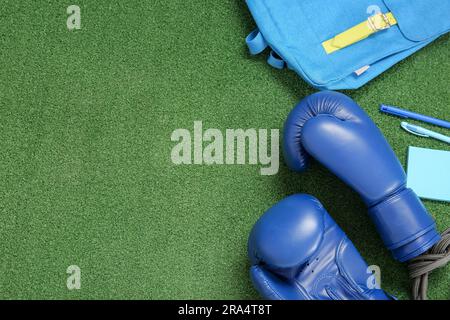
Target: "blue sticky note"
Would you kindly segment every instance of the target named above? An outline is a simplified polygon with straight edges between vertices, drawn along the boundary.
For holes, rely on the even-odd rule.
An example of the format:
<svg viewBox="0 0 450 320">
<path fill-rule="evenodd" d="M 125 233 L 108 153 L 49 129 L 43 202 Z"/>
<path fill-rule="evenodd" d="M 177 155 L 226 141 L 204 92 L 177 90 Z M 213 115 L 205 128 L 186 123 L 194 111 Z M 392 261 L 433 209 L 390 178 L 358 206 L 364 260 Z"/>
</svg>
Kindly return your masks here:
<svg viewBox="0 0 450 320">
<path fill-rule="evenodd" d="M 415 191 L 417 195 L 421 198 L 442 201 L 446 201 L 450 202 L 450 152 L 446 151 L 436 150 L 414 147 L 409 147 L 408 163 L 407 186 Z"/>
</svg>

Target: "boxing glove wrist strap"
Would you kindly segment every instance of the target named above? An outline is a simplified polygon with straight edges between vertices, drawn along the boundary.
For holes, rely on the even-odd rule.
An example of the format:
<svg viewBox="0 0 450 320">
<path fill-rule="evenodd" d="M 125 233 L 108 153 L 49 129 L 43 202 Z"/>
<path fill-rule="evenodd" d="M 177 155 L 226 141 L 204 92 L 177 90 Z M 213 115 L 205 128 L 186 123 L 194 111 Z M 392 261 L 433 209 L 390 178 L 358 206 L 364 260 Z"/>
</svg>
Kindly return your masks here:
<svg viewBox="0 0 450 320">
<path fill-rule="evenodd" d="M 377 228 L 385 244 L 396 259 L 402 262 L 409 260 L 421 254 L 429 249 L 440 237 L 435 228 L 435 223 L 429 214 L 422 214 L 427 211 L 416 194 L 410 189 L 404 189 L 373 207 L 368 211 Z"/>
</svg>

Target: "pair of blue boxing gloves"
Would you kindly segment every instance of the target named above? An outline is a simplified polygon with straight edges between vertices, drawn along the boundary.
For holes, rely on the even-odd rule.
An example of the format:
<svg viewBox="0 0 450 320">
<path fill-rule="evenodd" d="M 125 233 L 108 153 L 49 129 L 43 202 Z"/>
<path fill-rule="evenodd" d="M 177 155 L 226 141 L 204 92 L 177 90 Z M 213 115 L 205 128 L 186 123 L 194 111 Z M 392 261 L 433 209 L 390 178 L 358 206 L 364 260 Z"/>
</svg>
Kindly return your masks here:
<svg viewBox="0 0 450 320">
<path fill-rule="evenodd" d="M 361 196 L 368 208 L 368 213 L 384 243 L 397 261 L 406 262 L 424 253 L 441 239 L 436 229 L 435 222 L 414 192 L 406 187 L 406 175 L 398 159 L 380 131 L 371 119 L 352 99 L 338 92 L 319 92 L 302 100 L 290 114 L 285 124 L 283 141 L 285 162 L 293 170 L 299 172 L 304 171 L 311 156 L 341 179 Z M 257 221 L 249 237 L 248 252 L 251 263 L 250 273 L 253 284 L 264 299 L 298 300 L 364 300 L 368 299 L 389 300 L 395 298 L 376 286 L 370 286 L 368 266 L 352 243 L 317 199 L 306 194 L 296 194 L 283 200 L 271 208 Z"/>
</svg>

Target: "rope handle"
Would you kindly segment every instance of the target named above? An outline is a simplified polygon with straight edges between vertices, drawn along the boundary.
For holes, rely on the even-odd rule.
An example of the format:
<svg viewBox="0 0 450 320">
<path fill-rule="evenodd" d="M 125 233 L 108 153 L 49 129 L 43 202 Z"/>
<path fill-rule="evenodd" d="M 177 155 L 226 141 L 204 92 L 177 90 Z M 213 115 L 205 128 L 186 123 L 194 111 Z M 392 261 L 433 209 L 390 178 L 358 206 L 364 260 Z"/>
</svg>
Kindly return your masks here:
<svg viewBox="0 0 450 320">
<path fill-rule="evenodd" d="M 427 300 L 428 281 L 428 277 L 430 273 L 439 268 L 445 267 L 449 261 L 450 263 L 450 227 L 442 233 L 442 239 L 427 252 L 420 256 L 411 260 L 409 266 L 409 274 L 413 281 L 412 291 L 413 299 L 416 300 Z"/>
</svg>

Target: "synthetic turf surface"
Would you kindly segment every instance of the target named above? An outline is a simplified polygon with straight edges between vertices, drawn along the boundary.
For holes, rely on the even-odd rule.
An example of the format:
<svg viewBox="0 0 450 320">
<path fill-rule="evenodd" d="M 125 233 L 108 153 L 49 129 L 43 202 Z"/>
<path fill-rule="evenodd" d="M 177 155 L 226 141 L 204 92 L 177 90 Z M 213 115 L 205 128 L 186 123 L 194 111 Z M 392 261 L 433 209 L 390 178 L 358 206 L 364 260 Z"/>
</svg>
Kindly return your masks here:
<svg viewBox="0 0 450 320">
<path fill-rule="evenodd" d="M 81 7 L 82 31 L 69 32 L 66 27 L 66 9 L 72 2 L 3 0 L 0 6 L 0 251 L 0 298 L 159 298 L 241 299 L 258 297 L 249 280 L 246 241 L 251 227 L 264 210 L 291 193 L 304 192 L 318 197 L 356 245 L 369 264 L 381 266 L 383 288 L 402 299 L 409 298 L 409 283 L 406 266 L 394 261 L 379 239 L 362 203 L 354 192 L 315 162 L 305 174 L 293 174 L 282 164 L 278 176 L 260 177 L 259 166 L 174 166 L 170 159 L 172 131 L 178 128 L 192 129 L 194 120 L 202 120 L 205 128 L 281 128 L 288 113 L 299 100 L 314 91 L 292 72 L 274 70 L 266 65 L 263 57 L 251 58 L 247 53 L 243 38 L 255 27 L 243 1 L 158 1 L 75 1 Z M 397 105 L 433 116 L 448 119 L 450 115 L 449 94 L 449 37 L 445 36 L 359 90 L 347 93 L 363 107 L 380 127 L 404 165 L 408 145 L 450 150 L 448 146 L 433 140 L 413 137 L 400 129 L 398 119 L 377 113 L 377 105 L 383 103 Z M 432 274 L 430 298 L 450 299 L 450 268 Z M 436 219 L 440 230 L 450 226 L 450 204 L 425 201 L 425 205 Z M 81 290 L 69 291 L 66 287 L 66 268 L 73 264 L 80 266 L 82 274 Z"/>
</svg>

